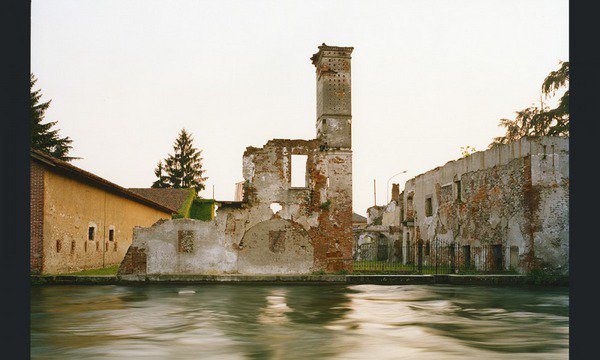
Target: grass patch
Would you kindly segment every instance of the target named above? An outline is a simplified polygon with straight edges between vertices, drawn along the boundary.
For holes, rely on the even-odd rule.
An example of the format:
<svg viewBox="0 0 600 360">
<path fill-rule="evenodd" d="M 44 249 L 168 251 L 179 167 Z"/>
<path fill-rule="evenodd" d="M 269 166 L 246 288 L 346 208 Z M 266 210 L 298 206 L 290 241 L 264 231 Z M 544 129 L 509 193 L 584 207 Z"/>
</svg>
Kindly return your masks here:
<svg viewBox="0 0 600 360">
<path fill-rule="evenodd" d="M 119 265 L 110 266 L 110 267 L 95 269 L 85 270 L 73 273 L 66 274 L 69 275 L 83 276 L 98 275 L 116 275 L 119 267 Z"/>
</svg>

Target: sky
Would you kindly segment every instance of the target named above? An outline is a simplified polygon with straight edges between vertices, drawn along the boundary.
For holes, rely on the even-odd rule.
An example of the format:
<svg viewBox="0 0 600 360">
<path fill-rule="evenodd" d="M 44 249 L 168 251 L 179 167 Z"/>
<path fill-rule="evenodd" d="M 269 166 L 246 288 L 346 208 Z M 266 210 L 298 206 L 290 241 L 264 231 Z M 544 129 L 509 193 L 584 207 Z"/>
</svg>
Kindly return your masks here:
<svg viewBox="0 0 600 360">
<path fill-rule="evenodd" d="M 234 1 L 70 0 L 33 0 L 31 22 L 31 71 L 36 75 L 45 100 L 53 99 L 45 120 L 58 122 L 60 134 L 73 139 L 72 155 L 84 158 L 71 163 L 125 187 L 151 187 L 157 162 L 171 153 L 174 140 L 183 127 L 190 131 L 202 153 L 207 189 L 200 194 L 211 198 L 213 185 L 217 200 L 233 200 L 236 182 L 242 181 L 242 154 L 247 146 L 261 147 L 271 138 L 311 139 L 315 137 L 316 103 L 315 70 L 309 59 L 321 43 L 339 46 L 353 46 L 352 77 L 353 210 L 362 215 L 374 204 L 373 179 L 377 185 L 377 205 L 385 205 L 387 183 L 392 175 L 407 170 L 389 181 L 403 185 L 406 180 L 461 156 L 460 148 L 468 145 L 484 151 L 494 137 L 504 134 L 497 121 L 502 118 L 514 118 L 514 112 L 539 102 L 542 80 L 564 60 L 568 60 L 568 0 L 434 1 L 430 0 L 410 1 L 269 1 L 247 0 Z"/>
</svg>

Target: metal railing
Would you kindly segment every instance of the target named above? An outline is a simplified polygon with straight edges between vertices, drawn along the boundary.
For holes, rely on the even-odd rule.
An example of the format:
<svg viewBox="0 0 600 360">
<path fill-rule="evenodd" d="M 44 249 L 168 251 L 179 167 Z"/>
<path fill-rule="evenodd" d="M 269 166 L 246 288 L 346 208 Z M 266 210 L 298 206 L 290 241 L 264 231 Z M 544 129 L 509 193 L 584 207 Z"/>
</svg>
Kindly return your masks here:
<svg viewBox="0 0 600 360">
<path fill-rule="evenodd" d="M 377 273 L 420 274 L 454 274 L 497 273 L 510 272 L 505 266 L 504 248 L 501 244 L 493 245 L 472 246 L 441 240 L 436 240 L 430 243 L 419 242 L 395 247 L 385 242 L 374 242 L 361 244 L 356 251 L 354 266 L 354 272 Z"/>
</svg>

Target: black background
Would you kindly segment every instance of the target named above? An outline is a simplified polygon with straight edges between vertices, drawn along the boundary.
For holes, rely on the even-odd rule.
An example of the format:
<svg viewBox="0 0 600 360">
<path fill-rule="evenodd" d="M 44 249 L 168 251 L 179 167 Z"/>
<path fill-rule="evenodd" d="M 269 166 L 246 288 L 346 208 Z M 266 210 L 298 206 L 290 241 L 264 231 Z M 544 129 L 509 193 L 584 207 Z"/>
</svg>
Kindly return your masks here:
<svg viewBox="0 0 600 360">
<path fill-rule="evenodd" d="M 600 342 L 600 334 L 597 316 L 600 299 L 596 294 L 600 276 L 600 205 L 598 201 L 600 157 L 600 138 L 598 122 L 600 118 L 600 26 L 598 6 L 592 1 L 572 1 L 570 5 L 570 61 L 571 67 L 570 90 L 571 130 L 570 145 L 570 354 L 572 359 L 596 359 Z M 10 359 L 25 359 L 29 357 L 30 338 L 29 295 L 29 116 L 30 32 L 30 3 L 25 0 L 5 0 L 0 3 L 2 8 L 0 24 L 2 31 L 1 60 L 2 64 L 1 99 L 2 146 L 0 174 L 3 211 L 0 235 L 0 274 L 3 284 L 0 295 L 2 332 L 0 339 L 2 343 L 1 358 Z"/>
</svg>

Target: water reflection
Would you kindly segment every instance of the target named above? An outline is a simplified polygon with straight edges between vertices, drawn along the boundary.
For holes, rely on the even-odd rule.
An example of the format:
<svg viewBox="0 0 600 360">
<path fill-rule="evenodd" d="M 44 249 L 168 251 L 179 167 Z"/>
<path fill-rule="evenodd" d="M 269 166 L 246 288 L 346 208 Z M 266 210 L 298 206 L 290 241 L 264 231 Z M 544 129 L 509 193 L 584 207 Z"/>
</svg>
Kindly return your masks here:
<svg viewBox="0 0 600 360">
<path fill-rule="evenodd" d="M 33 287 L 32 292 L 32 358 L 47 359 L 156 358 L 229 358 L 284 359 L 301 358 L 378 359 L 411 358 L 446 359 L 469 357 L 499 359 L 515 358 L 547 359 L 568 357 L 568 293 L 566 289 L 535 290 L 507 288 L 439 286 L 301 286 L 200 285 L 196 286 L 67 286 Z M 194 293 L 178 294 L 183 290 L 190 290 Z"/>
</svg>

